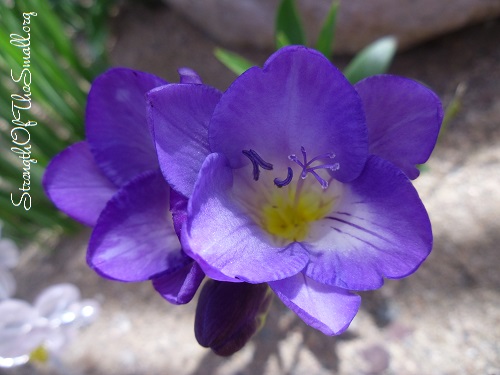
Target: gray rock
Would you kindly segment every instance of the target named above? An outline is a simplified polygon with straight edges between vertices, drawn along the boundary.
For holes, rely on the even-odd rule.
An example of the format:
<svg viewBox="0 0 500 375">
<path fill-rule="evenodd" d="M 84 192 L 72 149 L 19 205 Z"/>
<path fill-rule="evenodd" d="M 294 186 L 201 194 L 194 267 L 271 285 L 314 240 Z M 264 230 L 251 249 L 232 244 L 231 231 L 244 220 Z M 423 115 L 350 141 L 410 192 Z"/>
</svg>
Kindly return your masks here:
<svg viewBox="0 0 500 375">
<path fill-rule="evenodd" d="M 458 29 L 466 25 L 495 17 L 500 15 L 500 0 L 449 0 L 445 1 L 427 0 L 349 0 L 342 3 L 338 21 L 336 47 L 337 53 L 352 53 L 359 50 L 377 38 L 391 34 L 397 37 L 401 48 L 406 48 L 439 35 Z M 274 21 L 278 0 L 164 0 L 169 4 L 183 14 L 213 37 L 225 45 L 234 46 L 250 45 L 262 48 L 272 47 L 274 42 L 273 35 Z M 311 39 L 315 39 L 332 0 L 298 0 L 302 18 L 306 26 L 307 33 Z"/>
</svg>

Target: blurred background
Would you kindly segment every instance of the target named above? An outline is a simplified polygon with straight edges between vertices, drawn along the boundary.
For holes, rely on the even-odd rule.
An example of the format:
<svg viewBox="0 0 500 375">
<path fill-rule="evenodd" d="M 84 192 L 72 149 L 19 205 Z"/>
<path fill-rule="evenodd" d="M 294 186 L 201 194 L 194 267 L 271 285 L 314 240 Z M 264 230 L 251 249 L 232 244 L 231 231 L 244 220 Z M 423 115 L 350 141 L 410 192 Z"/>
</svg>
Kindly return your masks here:
<svg viewBox="0 0 500 375">
<path fill-rule="evenodd" d="M 102 279 L 86 267 L 85 252 L 90 230 L 67 219 L 46 200 L 40 183 L 45 164 L 64 147 L 84 138 L 83 117 L 86 95 L 93 79 L 110 66 L 122 66 L 148 71 L 176 83 L 178 67 L 193 67 L 207 83 L 224 91 L 236 76 L 213 55 L 215 47 L 225 47 L 261 65 L 273 51 L 277 0 L 249 0 L 81 1 L 5 1 L 1 3 L 0 28 L 0 218 L 3 223 L 2 237 L 14 240 L 21 254 L 16 266 L 10 270 L 18 286 L 14 296 L 32 302 L 45 286 L 65 282 L 76 284 L 85 298 L 93 298 L 101 304 L 100 317 L 75 337 L 60 355 L 63 374 L 114 375 L 197 374 L 244 375 L 277 374 L 412 374 L 475 374 L 500 375 L 500 111 L 500 3 L 496 0 L 404 1 L 400 0 L 344 1 L 339 8 L 333 63 L 345 69 L 354 54 L 381 36 L 396 35 L 400 47 L 388 72 L 427 83 L 441 98 L 450 115 L 435 151 L 415 185 L 432 219 L 435 241 L 431 256 L 412 277 L 398 281 L 388 280 L 381 290 L 363 293 L 362 309 L 347 332 L 337 337 L 327 337 L 307 326 L 275 298 L 265 327 L 243 350 L 229 358 L 219 358 L 197 344 L 193 331 L 195 301 L 185 306 L 172 306 L 162 299 L 148 283 L 124 284 Z M 22 12 L 37 12 L 31 19 L 32 118 L 39 124 L 31 129 L 32 157 L 38 160 L 30 165 L 32 208 L 28 211 L 11 203 L 10 193 L 22 184 L 22 163 L 11 150 L 11 96 L 17 89 L 10 76 L 10 68 L 20 72 L 21 52 L 9 42 L 11 33 L 21 34 Z M 314 39 L 331 1 L 297 1 L 307 34 Z M 53 374 L 55 370 L 49 363 L 34 361 L 17 368 L 0 368 L 0 374 Z"/>
</svg>

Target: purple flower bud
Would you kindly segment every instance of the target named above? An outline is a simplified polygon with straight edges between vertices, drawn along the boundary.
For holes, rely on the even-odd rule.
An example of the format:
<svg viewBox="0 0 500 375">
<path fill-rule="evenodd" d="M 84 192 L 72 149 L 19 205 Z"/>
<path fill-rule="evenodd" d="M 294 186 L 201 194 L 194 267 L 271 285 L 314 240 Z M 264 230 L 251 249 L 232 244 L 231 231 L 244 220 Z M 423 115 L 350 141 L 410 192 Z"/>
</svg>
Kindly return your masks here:
<svg viewBox="0 0 500 375">
<path fill-rule="evenodd" d="M 248 341 L 263 325 L 272 299 L 272 294 L 267 284 L 232 283 L 209 280 L 204 286 L 201 292 L 196 311 L 195 326 L 195 335 L 200 345 L 211 348 L 217 355 L 226 356 L 232 355 L 243 347 Z"/>
</svg>

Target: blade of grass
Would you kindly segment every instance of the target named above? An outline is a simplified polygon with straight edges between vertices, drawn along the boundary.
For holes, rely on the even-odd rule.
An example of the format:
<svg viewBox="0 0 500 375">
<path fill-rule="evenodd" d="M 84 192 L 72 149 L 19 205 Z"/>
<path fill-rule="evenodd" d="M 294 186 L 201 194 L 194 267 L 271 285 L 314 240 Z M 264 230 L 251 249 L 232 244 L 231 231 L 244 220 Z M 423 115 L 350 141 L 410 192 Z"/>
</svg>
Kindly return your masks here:
<svg viewBox="0 0 500 375">
<path fill-rule="evenodd" d="M 8 221 L 6 225 L 19 235 L 31 234 L 42 226 L 49 227 L 63 227 L 69 229 L 77 227 L 75 223 L 57 211 L 51 202 L 45 197 L 41 184 L 43 167 L 53 155 L 67 146 L 68 142 L 79 139 L 83 134 L 83 111 L 88 83 L 107 67 L 105 56 L 105 44 L 107 11 L 114 0 L 95 1 L 91 7 L 83 6 L 78 2 L 64 2 L 45 0 L 25 0 L 27 1 L 0 2 L 0 12 L 2 19 L 0 25 L 0 116 L 4 117 L 9 124 L 0 124 L 3 130 L 0 139 L 0 145 L 5 152 L 0 153 L 0 210 L 2 218 Z M 11 68 L 18 76 L 23 62 L 21 49 L 10 44 L 10 33 L 22 35 L 23 12 L 37 12 L 38 16 L 32 16 L 31 21 L 30 47 L 33 63 L 30 68 L 32 72 L 32 98 L 36 108 L 30 115 L 31 120 L 37 121 L 38 125 L 29 129 L 32 136 L 32 154 L 39 162 L 30 166 L 30 193 L 33 199 L 33 205 L 27 213 L 22 207 L 14 207 L 10 201 L 10 187 L 15 192 L 22 182 L 22 164 L 10 150 L 12 143 L 10 132 L 10 114 L 11 95 L 21 89 L 10 78 Z M 90 46 L 93 55 L 85 61 L 81 59 L 71 35 L 86 36 L 84 44 Z M 40 108 L 45 112 L 40 115 Z"/>
<path fill-rule="evenodd" d="M 86 94 L 78 84 L 75 78 L 76 74 L 70 74 L 73 73 L 70 69 L 64 68 L 58 59 L 54 59 L 53 53 L 47 48 L 42 45 L 36 50 L 37 55 L 36 58 L 36 65 L 40 67 L 43 72 L 47 77 L 49 81 L 53 82 L 54 86 L 64 90 L 64 92 L 70 95 L 76 101 L 85 101 L 86 97 Z"/>
<path fill-rule="evenodd" d="M 301 21 L 296 8 L 294 0 L 282 0 L 278 8 L 275 29 L 276 43 L 278 48 L 283 46 L 281 42 L 285 39 L 280 40 L 279 42 L 278 37 L 281 32 L 286 36 L 287 44 L 306 45 L 306 40 Z"/>
<path fill-rule="evenodd" d="M 36 76 L 36 80 L 32 80 L 31 90 L 33 100 L 37 100 L 47 111 L 52 111 L 55 116 L 60 118 L 62 123 L 77 124 L 73 126 L 73 130 L 79 133 L 79 137 L 83 136 L 82 123 L 82 110 L 79 112 L 68 106 L 61 96 L 62 92 L 58 91 L 53 84 L 47 77 L 43 70 L 43 65 L 38 65 L 34 64 L 30 67 L 32 78 Z M 8 72 L 4 72 L 5 76 L 10 77 L 11 69 L 16 80 L 23 68 L 19 65 L 22 60 L 22 55 L 20 50 L 9 43 L 9 37 L 0 29 L 0 48 L 6 52 L 1 57 L 4 61 L 6 66 L 10 67 Z"/>
<path fill-rule="evenodd" d="M 4 196 L 0 194 L 0 208 L 3 214 L 4 212 L 16 215 L 22 218 L 24 222 L 44 222 L 48 226 L 59 225 L 59 221 L 56 216 L 52 215 L 45 215 L 45 212 L 41 212 L 35 209 L 26 210 L 22 207 L 24 203 L 22 202 L 19 207 L 13 206 L 10 196 L 10 192 Z M 19 203 L 16 199 L 20 199 L 21 194 L 18 196 L 13 196 L 16 204 Z M 32 208 L 35 202 L 32 200 Z"/>
<path fill-rule="evenodd" d="M 395 38 L 391 36 L 387 36 L 377 40 L 359 52 L 345 69 L 344 74 L 349 81 L 353 84 L 366 77 L 387 72 L 390 65 L 396 52 L 397 46 L 397 42 Z"/>
<path fill-rule="evenodd" d="M 255 65 L 257 65 L 238 54 L 231 52 L 221 48 L 217 48 L 214 50 L 214 54 L 217 59 L 229 69 L 239 76 L 245 71 Z"/>
<path fill-rule="evenodd" d="M 457 87 L 455 91 L 454 95 L 450 102 L 446 108 L 443 119 L 439 135 L 438 141 L 442 138 L 446 131 L 451 121 L 457 116 L 460 111 L 462 107 L 462 101 L 465 94 L 467 90 L 467 83 L 461 82 Z"/>
<path fill-rule="evenodd" d="M 276 43 L 277 49 L 279 49 L 281 48 L 292 44 L 287 37 L 284 32 L 278 32 L 276 36 Z"/>
<path fill-rule="evenodd" d="M 36 2 L 36 11 L 40 16 L 36 21 L 37 33 L 41 36 L 43 35 L 45 42 L 50 41 L 58 54 L 65 57 L 65 58 L 76 71 L 88 80 L 92 79 L 87 70 L 81 63 L 78 55 L 71 41 L 67 36 L 67 31 L 57 15 L 52 9 L 47 0 L 40 0 Z M 27 5 L 23 4 L 22 11 L 28 11 Z"/>
<path fill-rule="evenodd" d="M 331 5 L 321 29 L 319 36 L 316 43 L 315 48 L 328 58 L 332 57 L 333 51 L 333 44 L 335 36 L 335 32 L 336 20 L 340 4 L 339 0 L 334 0 Z"/>
</svg>

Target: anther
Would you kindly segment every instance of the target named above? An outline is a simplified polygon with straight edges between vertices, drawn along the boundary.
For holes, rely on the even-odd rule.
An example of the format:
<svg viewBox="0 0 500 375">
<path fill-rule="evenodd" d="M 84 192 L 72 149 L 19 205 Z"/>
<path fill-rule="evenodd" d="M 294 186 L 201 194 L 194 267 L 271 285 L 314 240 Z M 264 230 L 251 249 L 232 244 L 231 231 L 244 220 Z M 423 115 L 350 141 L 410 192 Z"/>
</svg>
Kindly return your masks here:
<svg viewBox="0 0 500 375">
<path fill-rule="evenodd" d="M 287 177 L 285 179 L 281 180 L 277 178 L 274 179 L 274 184 L 279 188 L 281 188 L 287 185 L 291 182 L 293 177 L 293 173 L 292 168 L 288 167 Z"/>
<path fill-rule="evenodd" d="M 250 149 L 249 152 L 254 158 L 254 159 L 257 163 L 259 165 L 264 169 L 267 170 L 273 170 L 273 165 L 263 160 L 254 150 Z"/>
<path fill-rule="evenodd" d="M 260 171 L 257 163 L 252 156 L 252 155 L 249 151 L 245 150 L 242 150 L 242 153 L 249 158 L 252 163 L 253 167 L 253 178 L 256 182 L 259 179 Z"/>
<path fill-rule="evenodd" d="M 266 170 L 271 170 L 273 169 L 273 165 L 263 160 L 254 150 L 250 149 L 251 150 L 242 150 L 242 153 L 252 162 L 253 170 L 253 180 L 258 181 L 260 175 L 260 171 L 259 166 Z"/>
</svg>

